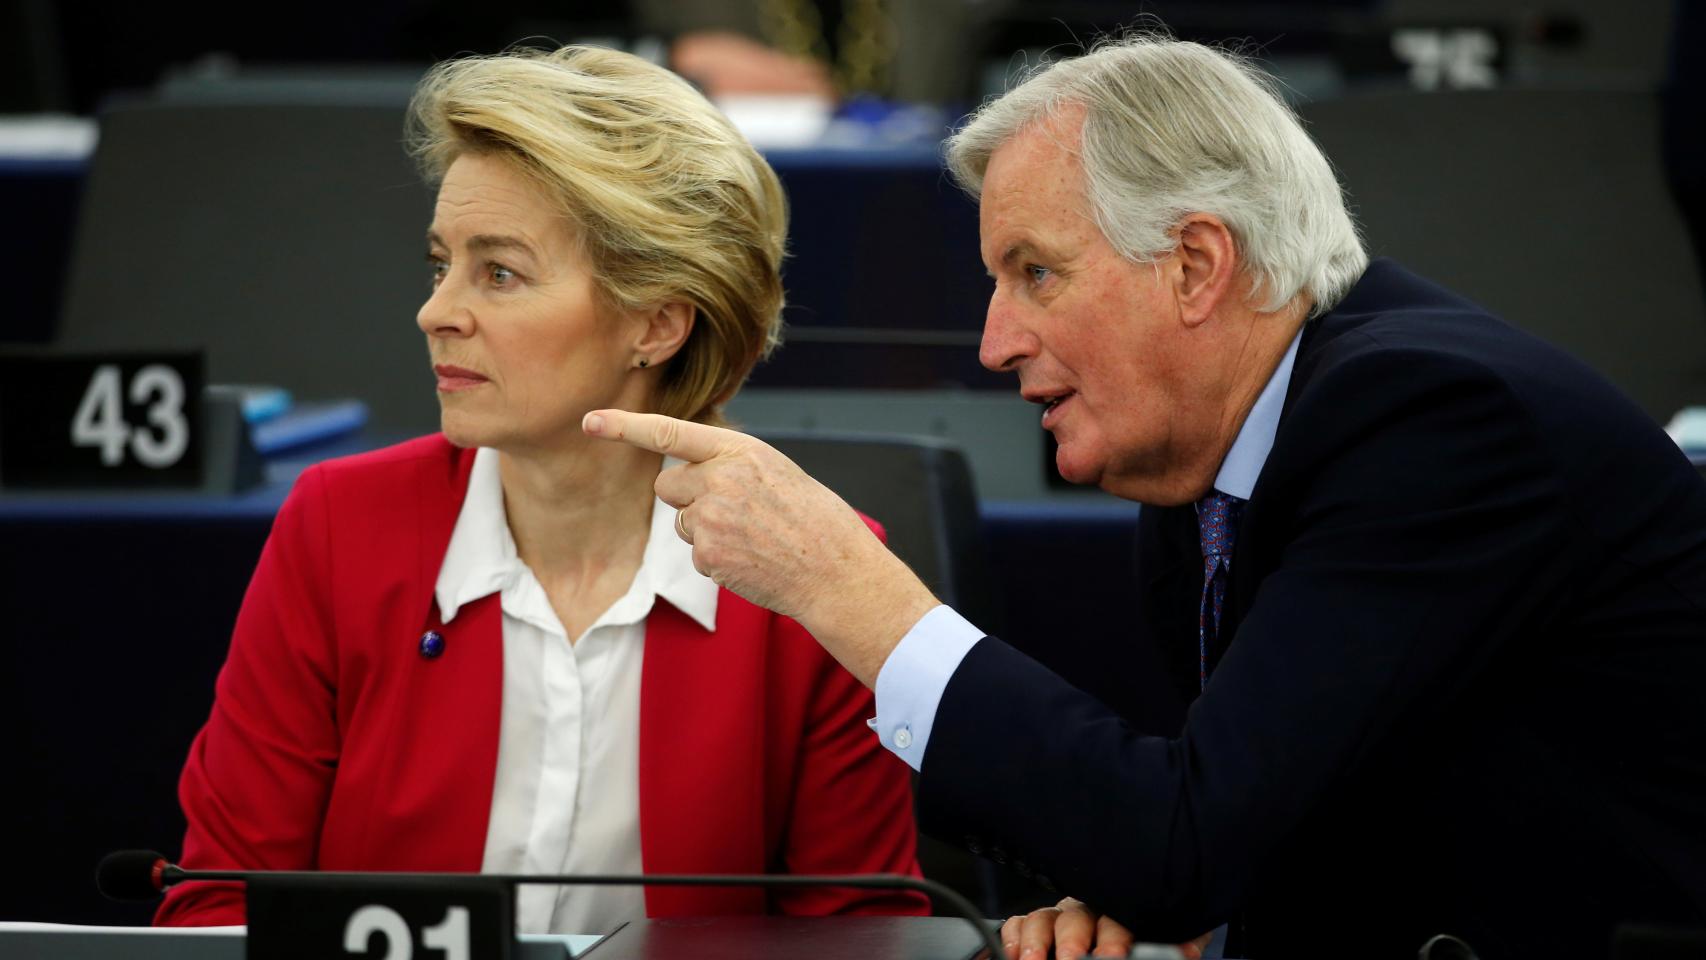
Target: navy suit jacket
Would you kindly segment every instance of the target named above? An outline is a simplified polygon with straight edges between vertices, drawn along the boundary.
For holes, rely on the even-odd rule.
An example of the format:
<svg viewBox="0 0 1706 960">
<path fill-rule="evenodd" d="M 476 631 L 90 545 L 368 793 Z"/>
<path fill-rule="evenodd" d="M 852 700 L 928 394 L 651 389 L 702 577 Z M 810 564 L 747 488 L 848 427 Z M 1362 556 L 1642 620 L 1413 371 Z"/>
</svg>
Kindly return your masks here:
<svg viewBox="0 0 1706 960">
<path fill-rule="evenodd" d="M 1341 305 L 1305 328 L 1274 445 L 1238 529 L 1221 635 L 1206 689 L 1198 697 L 1196 623 L 1202 568 L 1193 508 L 1145 508 L 1139 527 L 1139 568 L 1146 599 L 1132 635 L 1097 638 L 1099 644 L 1155 643 L 1173 653 L 1179 689 L 1194 701 L 1177 736 L 1144 736 L 1103 703 L 993 637 L 977 644 L 951 678 L 939 706 L 918 786 L 924 828 L 962 841 L 1101 909 L 1149 940 L 1180 941 L 1230 921 L 1236 949 L 1265 958 L 1323 951 L 1409 957 L 1429 935 L 1449 931 L 1490 957 L 1547 952 L 1604 957 L 1612 927 L 1625 919 L 1706 923 L 1706 482 L 1641 410 L 1579 362 L 1389 262 L 1375 261 Z"/>
</svg>

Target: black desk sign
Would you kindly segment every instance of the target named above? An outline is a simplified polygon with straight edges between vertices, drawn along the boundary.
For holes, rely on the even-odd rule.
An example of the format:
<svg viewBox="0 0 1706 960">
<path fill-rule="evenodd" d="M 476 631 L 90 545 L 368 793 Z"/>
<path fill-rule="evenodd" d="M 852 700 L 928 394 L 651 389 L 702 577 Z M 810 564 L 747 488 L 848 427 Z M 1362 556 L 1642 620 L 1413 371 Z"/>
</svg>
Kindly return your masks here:
<svg viewBox="0 0 1706 960">
<path fill-rule="evenodd" d="M 255 878 L 247 881 L 247 960 L 300 960 L 304 958 L 366 958 L 370 960 L 510 960 L 514 941 L 513 886 L 505 881 L 471 875 L 465 878 L 389 879 L 319 877 L 301 878 Z"/>
<path fill-rule="evenodd" d="M 22 489 L 125 489 L 199 486 L 203 459 L 201 429 L 203 359 L 197 353 L 78 355 L 29 353 L 0 356 L 0 486 Z"/>
</svg>

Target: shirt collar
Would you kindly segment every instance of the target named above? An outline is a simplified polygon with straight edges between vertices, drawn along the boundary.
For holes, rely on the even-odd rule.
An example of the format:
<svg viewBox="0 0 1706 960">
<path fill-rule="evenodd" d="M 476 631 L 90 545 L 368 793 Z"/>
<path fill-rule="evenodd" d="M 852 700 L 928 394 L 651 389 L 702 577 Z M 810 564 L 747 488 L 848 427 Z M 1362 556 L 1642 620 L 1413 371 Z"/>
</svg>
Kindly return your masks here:
<svg viewBox="0 0 1706 960">
<path fill-rule="evenodd" d="M 1301 328 L 1291 341 L 1287 351 L 1259 395 L 1227 454 L 1215 479 L 1214 490 L 1245 500 L 1249 499 L 1274 443 L 1278 425 L 1302 333 Z"/>
<path fill-rule="evenodd" d="M 442 622 L 449 624 L 463 605 L 502 589 L 512 575 L 518 560 L 513 538 L 508 530 L 496 450 L 481 447 L 476 451 L 464 499 L 436 582 L 435 593 Z"/>
<path fill-rule="evenodd" d="M 653 506 L 650 533 L 638 577 L 648 577 L 653 591 L 696 622 L 707 631 L 715 631 L 719 594 L 717 584 L 694 567 L 691 546 L 681 539 L 674 529 L 678 510 L 658 499 Z M 684 462 L 672 457 L 664 459 L 663 470 Z"/>
<path fill-rule="evenodd" d="M 435 594 L 442 622 L 449 623 L 464 605 L 508 587 L 523 569 L 507 522 L 496 449 L 477 449 L 463 503 L 437 578 Z M 680 539 L 673 530 L 677 511 L 661 501 L 654 501 L 648 538 L 640 566 L 635 575 L 635 585 L 655 597 L 664 598 L 708 631 L 714 631 L 719 593 L 716 584 L 693 567 L 691 546 Z M 665 469 L 681 461 L 666 458 Z"/>
</svg>

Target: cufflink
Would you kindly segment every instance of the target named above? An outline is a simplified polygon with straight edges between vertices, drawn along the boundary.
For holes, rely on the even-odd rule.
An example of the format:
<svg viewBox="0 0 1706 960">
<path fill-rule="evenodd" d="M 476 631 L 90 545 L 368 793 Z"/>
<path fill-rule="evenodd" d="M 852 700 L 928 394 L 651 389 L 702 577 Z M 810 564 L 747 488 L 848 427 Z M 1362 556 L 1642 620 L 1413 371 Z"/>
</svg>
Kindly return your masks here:
<svg viewBox="0 0 1706 960">
<path fill-rule="evenodd" d="M 444 652 L 445 644 L 445 639 L 439 632 L 429 630 L 422 635 L 419 642 L 419 652 L 421 657 L 429 660 L 438 658 Z"/>
</svg>

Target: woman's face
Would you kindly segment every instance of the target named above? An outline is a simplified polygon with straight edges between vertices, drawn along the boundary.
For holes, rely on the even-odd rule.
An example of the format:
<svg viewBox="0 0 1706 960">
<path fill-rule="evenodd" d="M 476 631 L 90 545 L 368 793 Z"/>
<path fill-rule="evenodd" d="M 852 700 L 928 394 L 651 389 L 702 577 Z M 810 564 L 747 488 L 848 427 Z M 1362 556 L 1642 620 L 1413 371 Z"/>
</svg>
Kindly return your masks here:
<svg viewBox="0 0 1706 960">
<path fill-rule="evenodd" d="M 433 288 L 416 321 L 426 335 L 435 373 L 444 434 L 458 446 L 488 446 L 515 452 L 564 446 L 579 438 L 582 415 L 598 407 L 648 408 L 651 377 L 634 376 L 646 323 L 600 304 L 590 265 L 573 229 L 548 196 L 509 161 L 493 156 L 463 155 L 454 161 L 443 178 L 427 240 Z"/>
</svg>

